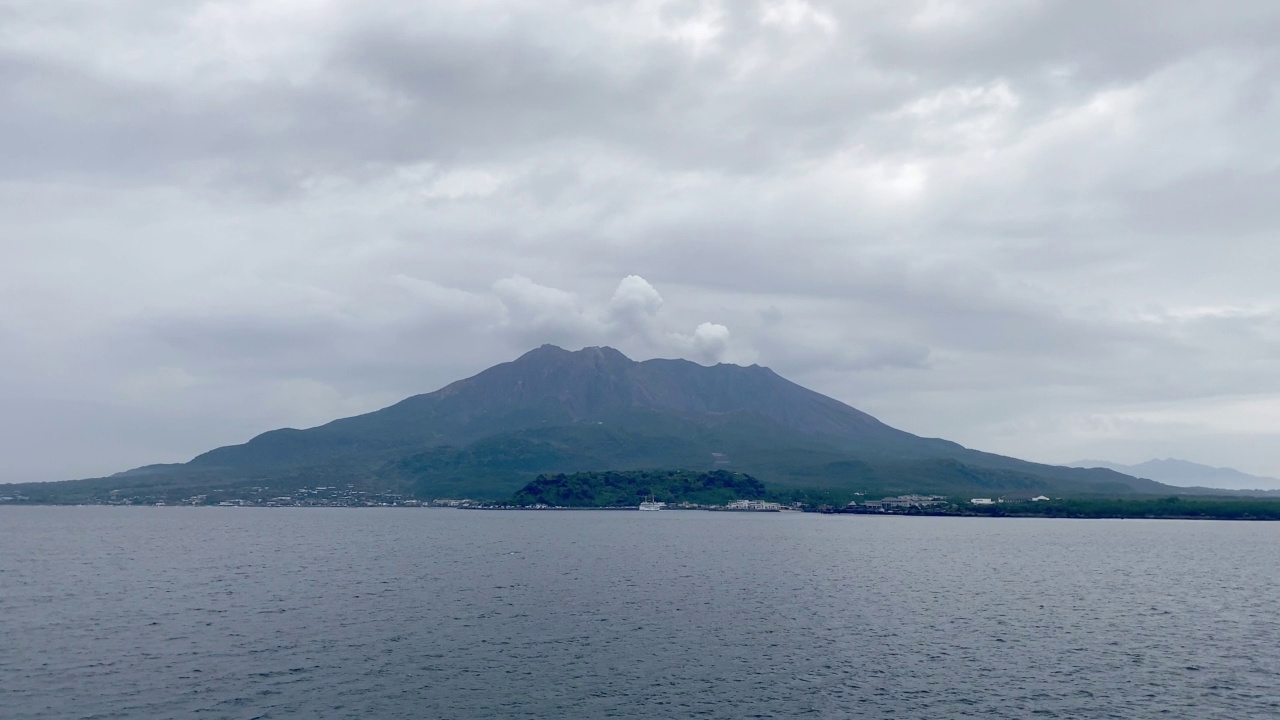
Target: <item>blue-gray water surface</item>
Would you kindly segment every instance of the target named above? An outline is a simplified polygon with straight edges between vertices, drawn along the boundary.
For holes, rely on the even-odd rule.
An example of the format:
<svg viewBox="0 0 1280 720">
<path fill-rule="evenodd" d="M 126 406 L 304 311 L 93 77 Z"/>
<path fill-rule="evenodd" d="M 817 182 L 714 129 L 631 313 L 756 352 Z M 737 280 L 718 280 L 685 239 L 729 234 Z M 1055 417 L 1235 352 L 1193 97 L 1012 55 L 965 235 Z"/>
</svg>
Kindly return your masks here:
<svg viewBox="0 0 1280 720">
<path fill-rule="evenodd" d="M 1080 521 L 663 512 L 523 512 L 405 509 L 55 508 L 0 507 L 0 716 L 10 720 L 42 718 L 726 718 L 811 716 L 821 718 L 1280 718 L 1280 574 L 1276 566 L 1280 524 L 1172 521 Z"/>
</svg>

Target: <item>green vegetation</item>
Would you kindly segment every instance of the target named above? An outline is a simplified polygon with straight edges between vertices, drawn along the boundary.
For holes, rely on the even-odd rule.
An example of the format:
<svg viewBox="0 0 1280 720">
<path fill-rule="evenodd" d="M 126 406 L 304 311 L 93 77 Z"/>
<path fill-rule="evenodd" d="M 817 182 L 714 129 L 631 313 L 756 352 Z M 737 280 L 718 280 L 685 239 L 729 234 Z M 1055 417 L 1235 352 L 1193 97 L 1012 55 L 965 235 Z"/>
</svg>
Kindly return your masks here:
<svg viewBox="0 0 1280 720">
<path fill-rule="evenodd" d="M 528 506 L 538 504 L 568 507 L 608 507 L 633 506 L 650 497 L 660 502 L 722 505 L 737 499 L 759 499 L 766 495 L 765 487 L 759 480 L 749 475 L 721 470 L 704 472 L 661 470 L 621 472 L 587 472 L 570 474 L 541 475 L 514 494 L 516 504 Z"/>
<path fill-rule="evenodd" d="M 1035 502 L 1005 503 L 987 506 L 971 506 L 965 509 L 966 513 L 995 516 L 1019 516 L 1069 518 L 1166 518 L 1252 520 L 1280 520 L 1280 499 L 1169 496 L 1160 498 L 1123 497 L 1119 498 L 1074 498 Z"/>
<path fill-rule="evenodd" d="M 542 505 L 583 508 L 633 506 L 650 497 L 670 504 L 723 505 L 737 499 L 757 499 L 783 503 L 799 502 L 811 510 L 842 513 L 1005 517 L 1264 520 L 1280 520 L 1280 498 L 1169 495 L 1158 497 L 1128 495 L 1069 497 L 1043 501 L 1005 501 L 990 505 L 972 505 L 967 498 L 973 495 L 952 495 L 949 501 L 933 507 L 870 508 L 860 504 L 889 494 L 875 491 L 856 496 L 844 489 L 768 485 L 750 474 L 725 470 L 644 470 L 538 473 L 513 493 L 501 493 L 514 476 L 495 472 L 488 483 L 459 474 L 455 492 L 424 494 L 404 478 L 397 480 L 367 476 L 362 482 L 338 483 L 347 473 L 302 472 L 268 482 L 243 481 L 231 483 L 193 475 L 177 486 L 166 484 L 162 474 L 141 472 L 92 481 L 0 486 L 0 504 L 59 504 L 92 503 L 123 505 L 183 504 L 206 505 L 417 505 L 436 498 L 470 498 L 482 504 L 531 506 Z M 467 453 L 451 450 L 441 452 L 457 458 L 467 457 Z M 855 498 L 859 506 L 847 505 Z"/>
</svg>

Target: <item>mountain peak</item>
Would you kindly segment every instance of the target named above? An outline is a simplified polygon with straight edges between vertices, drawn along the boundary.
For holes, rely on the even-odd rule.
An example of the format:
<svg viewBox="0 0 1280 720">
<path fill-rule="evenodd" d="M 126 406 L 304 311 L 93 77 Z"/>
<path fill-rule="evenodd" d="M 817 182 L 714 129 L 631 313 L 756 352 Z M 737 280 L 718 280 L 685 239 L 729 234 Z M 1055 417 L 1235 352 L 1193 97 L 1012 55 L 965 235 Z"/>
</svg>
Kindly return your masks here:
<svg viewBox="0 0 1280 720">
<path fill-rule="evenodd" d="M 608 346 L 591 346 L 571 351 L 548 343 L 433 392 L 417 395 L 380 410 L 304 430 L 282 429 L 261 434 L 245 444 L 214 449 L 183 465 L 148 468 L 109 480 L 108 489 L 119 489 L 125 477 L 154 488 L 163 482 L 192 489 L 237 483 L 290 488 L 301 482 L 391 483 L 425 497 L 472 496 L 507 497 L 537 473 L 651 469 L 714 469 L 763 475 L 793 487 L 990 493 L 1001 489 L 1093 492 L 1166 491 L 1165 487 L 1106 471 L 1073 470 L 1033 464 L 971 450 L 946 440 L 923 438 L 890 427 L 848 405 L 802 387 L 759 365 L 703 365 L 684 359 L 653 359 L 637 362 Z"/>
<path fill-rule="evenodd" d="M 1176 486 L 1187 487 L 1205 487 L 1227 489 L 1256 489 L 1269 490 L 1280 489 L 1280 479 L 1251 475 L 1229 467 L 1214 467 L 1176 458 L 1167 457 L 1153 459 L 1132 465 L 1128 465 L 1098 460 L 1077 461 L 1069 466 L 1103 468 Z"/>
<path fill-rule="evenodd" d="M 545 344 L 528 351 L 518 357 L 514 362 L 520 362 L 527 359 L 549 357 L 562 357 L 571 354 L 571 351 L 565 349 L 553 344 Z"/>
<path fill-rule="evenodd" d="M 575 351 L 566 349 L 553 344 L 547 343 L 531 350 L 518 357 L 515 362 L 523 361 L 527 359 L 546 358 L 556 358 L 565 359 L 573 357 L 582 358 L 591 358 L 602 357 L 614 360 L 622 360 L 633 362 L 617 349 L 606 346 L 587 346 Z"/>
</svg>

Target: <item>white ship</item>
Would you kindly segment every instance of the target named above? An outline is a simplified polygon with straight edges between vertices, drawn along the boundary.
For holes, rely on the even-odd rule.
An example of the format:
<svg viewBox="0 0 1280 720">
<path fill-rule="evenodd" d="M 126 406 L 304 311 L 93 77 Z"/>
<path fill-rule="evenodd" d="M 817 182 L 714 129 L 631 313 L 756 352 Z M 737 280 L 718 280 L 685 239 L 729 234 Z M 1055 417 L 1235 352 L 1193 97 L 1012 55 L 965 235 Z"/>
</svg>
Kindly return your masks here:
<svg viewBox="0 0 1280 720">
<path fill-rule="evenodd" d="M 662 502 L 655 502 L 652 496 L 649 499 L 641 502 L 638 509 L 641 511 L 660 511 L 666 504 Z"/>
</svg>

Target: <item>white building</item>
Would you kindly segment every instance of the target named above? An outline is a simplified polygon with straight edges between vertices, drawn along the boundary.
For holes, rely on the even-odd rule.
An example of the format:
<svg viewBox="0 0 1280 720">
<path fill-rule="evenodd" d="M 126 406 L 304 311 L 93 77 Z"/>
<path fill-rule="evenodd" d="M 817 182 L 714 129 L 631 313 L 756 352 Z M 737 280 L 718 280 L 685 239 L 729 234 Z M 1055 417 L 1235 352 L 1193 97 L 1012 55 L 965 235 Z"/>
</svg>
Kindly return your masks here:
<svg viewBox="0 0 1280 720">
<path fill-rule="evenodd" d="M 924 508 L 945 505 L 945 497 L 932 495 L 927 496 L 919 495 L 903 495 L 894 497 L 885 497 L 880 501 L 881 505 L 885 509 L 893 509 Z"/>
<path fill-rule="evenodd" d="M 781 509 L 781 504 L 777 503 L 754 500 L 739 500 L 729 503 L 725 509 L 734 510 L 761 511 L 777 511 Z"/>
</svg>

